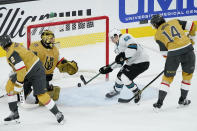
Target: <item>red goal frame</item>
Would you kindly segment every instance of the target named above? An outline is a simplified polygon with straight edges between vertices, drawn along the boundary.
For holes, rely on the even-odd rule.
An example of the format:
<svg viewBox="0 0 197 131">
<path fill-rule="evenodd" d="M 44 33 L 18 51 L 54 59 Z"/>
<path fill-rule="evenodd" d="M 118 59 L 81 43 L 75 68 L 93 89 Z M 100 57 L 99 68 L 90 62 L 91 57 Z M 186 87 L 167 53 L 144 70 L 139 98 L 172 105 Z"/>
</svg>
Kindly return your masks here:
<svg viewBox="0 0 197 131">
<path fill-rule="evenodd" d="M 32 25 L 28 25 L 27 28 L 27 46 L 28 50 L 31 42 L 31 29 L 34 28 L 44 27 L 49 26 L 53 26 L 65 24 L 76 23 L 81 22 L 94 21 L 99 20 L 103 20 L 107 21 L 104 23 L 106 23 L 105 28 L 106 26 L 105 32 L 106 30 L 106 42 L 105 40 L 106 46 L 106 65 L 109 65 L 109 35 L 108 37 L 109 31 L 109 17 L 107 16 L 99 16 L 95 17 L 85 18 L 80 19 L 68 20 L 63 21 L 51 22 L 39 24 Z M 107 73 L 106 76 L 107 80 L 109 77 L 109 76 Z"/>
</svg>

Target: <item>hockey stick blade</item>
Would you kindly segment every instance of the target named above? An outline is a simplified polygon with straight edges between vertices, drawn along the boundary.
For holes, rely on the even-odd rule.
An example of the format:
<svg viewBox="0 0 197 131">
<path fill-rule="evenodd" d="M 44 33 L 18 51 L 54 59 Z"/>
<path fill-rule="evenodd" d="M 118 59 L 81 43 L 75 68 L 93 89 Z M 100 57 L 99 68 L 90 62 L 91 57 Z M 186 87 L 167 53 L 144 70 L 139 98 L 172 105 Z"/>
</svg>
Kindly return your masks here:
<svg viewBox="0 0 197 131">
<path fill-rule="evenodd" d="M 119 98 L 118 101 L 120 103 L 128 103 L 132 100 L 128 99 Z"/>
<path fill-rule="evenodd" d="M 100 72 L 87 81 L 85 79 L 83 75 L 80 75 L 80 78 L 84 84 L 85 85 L 86 85 L 99 76 L 101 73 Z M 110 66 L 114 65 L 116 62 L 115 61 L 108 66 Z"/>
<path fill-rule="evenodd" d="M 2 98 L 6 95 L 1 95 L 0 98 Z"/>
<path fill-rule="evenodd" d="M 148 87 L 150 86 L 148 85 L 150 85 L 161 76 L 164 72 L 163 70 L 159 75 L 158 75 L 150 82 L 143 88 L 140 90 L 141 91 L 132 97 L 133 98 L 127 99 L 120 98 L 119 97 L 118 102 L 123 103 L 127 103 L 134 99 L 134 98 L 140 94 Z"/>
<path fill-rule="evenodd" d="M 83 75 L 80 75 L 80 78 L 81 80 L 84 84 L 85 86 L 87 83 Z"/>
<path fill-rule="evenodd" d="M 118 101 L 120 103 L 128 103 L 132 100 L 137 96 L 142 93 L 140 91 L 139 93 L 133 96 L 132 98 L 128 99 L 119 98 Z"/>
</svg>

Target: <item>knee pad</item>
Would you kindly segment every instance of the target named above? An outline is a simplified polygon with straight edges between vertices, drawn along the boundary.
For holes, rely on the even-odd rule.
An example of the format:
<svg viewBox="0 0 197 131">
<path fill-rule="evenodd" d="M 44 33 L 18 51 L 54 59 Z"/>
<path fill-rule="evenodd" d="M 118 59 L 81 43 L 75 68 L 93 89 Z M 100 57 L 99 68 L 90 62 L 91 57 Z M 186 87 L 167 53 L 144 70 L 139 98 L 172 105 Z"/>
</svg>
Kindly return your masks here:
<svg viewBox="0 0 197 131">
<path fill-rule="evenodd" d="M 193 75 L 193 73 L 190 73 L 182 72 L 182 76 L 184 81 L 190 81 L 192 79 Z"/>
<path fill-rule="evenodd" d="M 44 105 L 45 105 L 51 100 L 50 96 L 46 93 L 42 94 L 37 95 L 39 102 L 43 104 Z"/>
<path fill-rule="evenodd" d="M 174 78 L 175 77 L 168 77 L 164 75 L 163 74 L 162 80 L 168 82 L 168 84 L 171 84 Z"/>
</svg>

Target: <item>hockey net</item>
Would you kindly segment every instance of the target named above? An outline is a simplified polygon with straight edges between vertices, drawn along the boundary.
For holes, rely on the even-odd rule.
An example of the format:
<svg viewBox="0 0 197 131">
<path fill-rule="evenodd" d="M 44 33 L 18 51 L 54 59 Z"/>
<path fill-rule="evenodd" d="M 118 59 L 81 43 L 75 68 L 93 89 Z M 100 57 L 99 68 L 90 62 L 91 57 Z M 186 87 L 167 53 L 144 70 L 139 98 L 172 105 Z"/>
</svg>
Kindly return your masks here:
<svg viewBox="0 0 197 131">
<path fill-rule="evenodd" d="M 65 73 L 60 73 L 55 70 L 53 82 L 61 83 L 65 83 L 69 86 L 76 86 L 77 81 L 82 83 L 79 78 L 80 75 L 84 75 L 87 80 L 95 76 L 98 72 L 99 68 L 105 65 L 109 65 L 109 40 L 108 36 L 109 28 L 109 18 L 106 16 L 100 16 L 96 17 L 68 20 L 64 20 L 56 18 L 51 19 L 51 21 L 44 22 L 40 23 L 35 23 L 37 24 L 32 23 L 26 26 L 27 30 L 27 48 L 29 48 L 30 44 L 37 41 L 41 41 L 41 33 L 47 29 L 52 31 L 55 35 L 55 42 L 59 49 L 61 54 L 68 60 L 73 60 L 78 63 L 79 71 L 74 75 L 70 76 Z M 100 75 L 99 78 L 104 79 L 108 79 L 108 75 Z M 78 80 L 74 80 L 74 78 Z"/>
</svg>

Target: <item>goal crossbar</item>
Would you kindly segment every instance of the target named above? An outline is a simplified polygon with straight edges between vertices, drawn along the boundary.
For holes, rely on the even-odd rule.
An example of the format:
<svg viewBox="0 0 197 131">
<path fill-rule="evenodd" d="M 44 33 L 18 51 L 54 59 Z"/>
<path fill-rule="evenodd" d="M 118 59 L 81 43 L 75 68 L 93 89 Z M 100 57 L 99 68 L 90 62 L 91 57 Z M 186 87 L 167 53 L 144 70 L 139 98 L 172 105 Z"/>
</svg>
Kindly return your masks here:
<svg viewBox="0 0 197 131">
<path fill-rule="evenodd" d="M 84 18 L 80 19 L 68 20 L 63 21 L 51 22 L 44 23 L 32 25 L 28 25 L 27 28 L 27 46 L 28 50 L 31 43 L 31 29 L 36 28 L 50 26 L 54 26 L 73 23 L 85 22 L 90 21 L 105 20 L 106 22 L 105 28 L 106 36 L 105 43 L 106 41 L 106 61 L 105 59 L 106 65 L 109 65 L 109 36 L 108 38 L 109 30 L 109 17 L 107 16 L 98 16 L 96 17 Z M 107 80 L 109 76 L 108 77 L 108 73 L 106 76 Z"/>
</svg>

